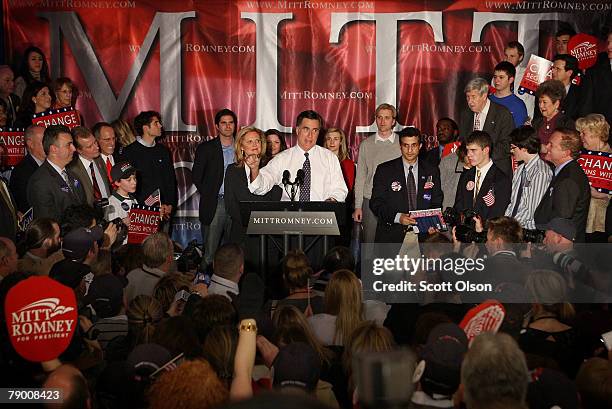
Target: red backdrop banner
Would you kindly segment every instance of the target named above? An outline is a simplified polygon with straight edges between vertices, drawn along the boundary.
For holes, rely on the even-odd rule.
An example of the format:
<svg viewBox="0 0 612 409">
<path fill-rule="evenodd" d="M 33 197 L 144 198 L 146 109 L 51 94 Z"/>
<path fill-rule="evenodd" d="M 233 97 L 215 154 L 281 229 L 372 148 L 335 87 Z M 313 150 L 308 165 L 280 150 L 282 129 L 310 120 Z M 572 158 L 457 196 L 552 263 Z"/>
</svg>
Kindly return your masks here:
<svg viewBox="0 0 612 409">
<path fill-rule="evenodd" d="M 478 75 L 490 78 L 495 64 L 503 59 L 504 44 L 515 39 L 524 44 L 526 55 L 536 54 L 551 59 L 553 52 L 553 34 L 563 21 L 579 31 L 599 36 L 612 15 L 610 1 L 520 1 L 512 0 L 470 1 L 316 1 L 255 0 L 251 1 L 119 0 L 3 0 L 8 59 L 16 63 L 25 47 L 35 44 L 45 51 L 53 77 L 69 76 L 82 91 L 77 107 L 89 127 L 99 120 L 111 121 L 119 117 L 131 119 L 141 110 L 160 110 L 167 135 L 164 142 L 173 150 L 180 190 L 179 216 L 192 217 L 197 215 L 198 196 L 190 182 L 191 163 L 196 144 L 215 135 L 214 113 L 225 106 L 237 112 L 239 126 L 254 125 L 263 129 L 276 128 L 286 133 L 291 145 L 296 114 L 305 109 L 316 109 L 325 119 L 325 126 L 342 128 L 347 134 L 351 152 L 355 158 L 359 143 L 374 127 L 374 109 L 384 101 L 398 106 L 398 125 L 415 125 L 428 135 L 433 135 L 436 119 L 445 116 L 456 118 L 465 105 L 462 89 L 469 79 Z"/>
</svg>

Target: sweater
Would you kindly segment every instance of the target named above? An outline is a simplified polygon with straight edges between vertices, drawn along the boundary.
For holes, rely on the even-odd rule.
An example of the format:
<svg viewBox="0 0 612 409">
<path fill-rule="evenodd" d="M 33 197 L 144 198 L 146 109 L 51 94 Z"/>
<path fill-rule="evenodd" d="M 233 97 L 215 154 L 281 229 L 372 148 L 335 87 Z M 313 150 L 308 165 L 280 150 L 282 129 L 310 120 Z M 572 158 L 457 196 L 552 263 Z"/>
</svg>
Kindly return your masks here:
<svg viewBox="0 0 612 409">
<path fill-rule="evenodd" d="M 379 164 L 398 158 L 401 154 L 399 142 L 399 136 L 395 134 L 395 140 L 392 144 L 380 142 L 375 143 L 376 133 L 362 141 L 359 148 L 359 152 L 356 177 L 354 186 L 355 192 L 355 208 L 362 208 L 364 198 L 371 199 L 373 180 L 376 169 Z"/>
<path fill-rule="evenodd" d="M 177 200 L 177 189 L 173 163 L 170 152 L 167 147 L 158 143 L 151 147 L 144 146 L 141 142 L 136 141 L 124 148 L 124 156 L 138 171 L 137 176 L 138 178 L 137 189 L 134 195 L 139 203 L 144 203 L 145 199 L 158 188 L 160 189 L 161 200 L 162 204 L 168 204 L 176 206 Z"/>
</svg>

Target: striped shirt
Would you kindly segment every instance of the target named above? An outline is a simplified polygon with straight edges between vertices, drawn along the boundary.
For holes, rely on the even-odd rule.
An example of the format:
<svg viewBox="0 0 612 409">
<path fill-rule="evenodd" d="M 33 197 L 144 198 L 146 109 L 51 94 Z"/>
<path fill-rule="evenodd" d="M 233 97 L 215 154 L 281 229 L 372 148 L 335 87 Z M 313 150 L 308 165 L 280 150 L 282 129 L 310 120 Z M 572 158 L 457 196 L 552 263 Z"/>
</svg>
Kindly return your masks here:
<svg viewBox="0 0 612 409">
<path fill-rule="evenodd" d="M 128 329 L 128 323 L 127 316 L 124 314 L 118 316 L 100 319 L 94 324 L 94 328 L 98 329 L 100 332 L 97 339 L 103 350 L 105 350 L 109 342 L 117 336 L 127 335 Z"/>
<path fill-rule="evenodd" d="M 521 164 L 514 173 L 512 183 L 512 189 L 511 200 L 504 215 L 511 216 L 516 202 L 518 198 L 518 194 L 521 182 L 521 175 L 525 171 L 524 185 L 518 209 L 515 218 L 523 228 L 530 229 L 535 229 L 534 213 L 547 190 L 552 179 L 552 169 L 537 155 L 526 164 Z"/>
</svg>

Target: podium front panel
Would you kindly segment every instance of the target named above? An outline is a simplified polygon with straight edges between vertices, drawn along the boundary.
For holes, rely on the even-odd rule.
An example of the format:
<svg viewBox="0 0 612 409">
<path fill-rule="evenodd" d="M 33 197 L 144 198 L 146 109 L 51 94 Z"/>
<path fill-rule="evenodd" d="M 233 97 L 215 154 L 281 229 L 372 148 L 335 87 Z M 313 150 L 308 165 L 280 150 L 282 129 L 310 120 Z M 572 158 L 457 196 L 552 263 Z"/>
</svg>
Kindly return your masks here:
<svg viewBox="0 0 612 409">
<path fill-rule="evenodd" d="M 315 212 L 303 211 L 287 211 L 283 212 L 273 211 L 252 211 L 250 215 L 247 234 L 251 235 L 268 234 L 288 234 L 292 235 L 296 234 L 311 235 L 340 235 L 337 221 L 335 213 L 331 211 L 319 211 Z"/>
</svg>

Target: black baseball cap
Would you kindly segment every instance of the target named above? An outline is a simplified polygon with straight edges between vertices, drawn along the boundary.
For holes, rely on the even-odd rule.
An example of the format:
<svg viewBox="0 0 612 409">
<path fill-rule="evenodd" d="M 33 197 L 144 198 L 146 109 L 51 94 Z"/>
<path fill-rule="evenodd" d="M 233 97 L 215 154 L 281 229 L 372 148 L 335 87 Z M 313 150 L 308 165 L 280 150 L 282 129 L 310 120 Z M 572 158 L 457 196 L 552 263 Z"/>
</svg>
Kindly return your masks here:
<svg viewBox="0 0 612 409">
<path fill-rule="evenodd" d="M 127 179 L 132 175 L 136 173 L 136 169 L 130 162 L 124 161 L 116 164 L 112 167 L 111 172 L 111 177 L 113 181 L 117 181 L 121 179 Z"/>
</svg>

